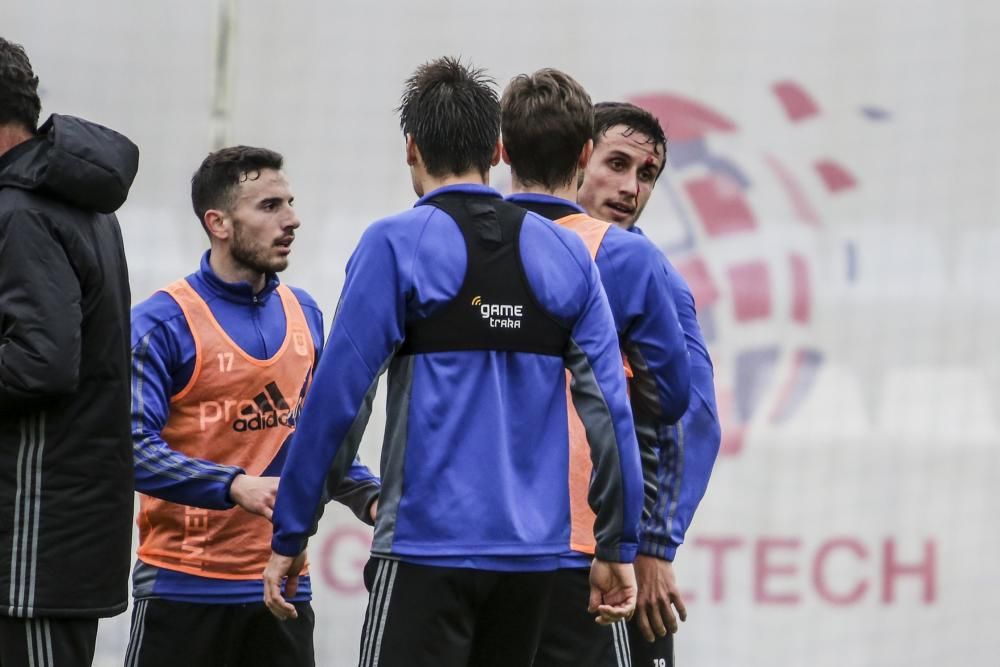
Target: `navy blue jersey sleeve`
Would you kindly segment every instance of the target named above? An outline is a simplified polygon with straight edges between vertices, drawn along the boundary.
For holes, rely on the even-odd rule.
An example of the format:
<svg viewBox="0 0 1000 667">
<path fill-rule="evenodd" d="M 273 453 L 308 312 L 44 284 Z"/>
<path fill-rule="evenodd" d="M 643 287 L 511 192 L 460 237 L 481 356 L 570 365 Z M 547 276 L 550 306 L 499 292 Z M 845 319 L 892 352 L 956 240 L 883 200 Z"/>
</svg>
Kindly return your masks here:
<svg viewBox="0 0 1000 667">
<path fill-rule="evenodd" d="M 659 449 L 656 461 L 655 491 L 649 513 L 642 526 L 639 549 L 641 553 L 669 560 L 673 560 L 707 487 L 721 445 L 721 429 L 717 411 L 712 363 L 698 323 L 694 298 L 686 282 L 661 253 L 660 262 L 668 276 L 670 287 L 691 359 L 691 384 L 689 405 L 678 424 L 669 430 L 665 445 Z"/>
<path fill-rule="evenodd" d="M 81 293 L 78 279 L 61 244 L 53 234 L 43 215 L 37 212 L 16 210 L 0 216 L 0 349 L 0 407 L 12 409 L 75 391 L 78 383 L 81 348 Z"/>
<path fill-rule="evenodd" d="M 345 283 L 324 352 L 320 361 L 288 456 L 273 515 L 274 533 L 272 548 L 276 553 L 293 556 L 304 550 L 308 536 L 314 533 L 322 511 L 326 490 L 341 483 L 351 467 L 369 418 L 378 380 L 404 336 L 405 304 L 409 281 L 402 267 L 412 265 L 412 256 L 397 257 L 399 250 L 389 239 L 384 222 L 371 226 L 365 233 L 348 263 Z"/>
<path fill-rule="evenodd" d="M 194 341 L 178 305 L 166 293 L 159 293 L 134 308 L 132 314 L 132 394 L 131 427 L 135 468 L 136 491 L 172 502 L 209 509 L 227 509 L 234 506 L 228 494 L 233 477 L 244 472 L 241 468 L 221 465 L 205 460 L 188 457 L 173 449 L 161 437 L 169 415 L 171 398 L 187 381 L 193 367 Z"/>
</svg>

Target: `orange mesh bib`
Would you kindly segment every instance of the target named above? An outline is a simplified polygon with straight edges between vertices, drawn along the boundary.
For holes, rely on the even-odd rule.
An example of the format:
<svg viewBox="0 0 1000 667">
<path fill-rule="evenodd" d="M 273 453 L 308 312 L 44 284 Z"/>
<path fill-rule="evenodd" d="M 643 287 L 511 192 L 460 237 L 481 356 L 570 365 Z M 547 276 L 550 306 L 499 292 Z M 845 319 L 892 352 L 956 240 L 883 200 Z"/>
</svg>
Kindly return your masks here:
<svg viewBox="0 0 1000 667">
<path fill-rule="evenodd" d="M 596 542 L 593 531 L 596 516 L 589 506 L 588 495 L 592 473 L 592 462 L 590 458 L 590 450 L 584 426 L 573 404 L 570 391 L 571 376 L 567 370 L 567 395 L 569 438 L 569 480 L 571 519 L 571 533 L 570 546 L 572 550 L 593 555 L 596 549 Z M 596 258 L 598 250 L 611 225 L 584 214 L 575 214 L 558 219 L 556 223 L 575 232 L 583 239 L 589 250 L 592 258 Z M 629 364 L 623 357 L 626 377 L 631 379 L 632 373 Z"/>
<path fill-rule="evenodd" d="M 268 360 L 257 360 L 245 353 L 224 331 L 204 301 L 183 278 L 164 289 L 179 304 L 191 331 L 196 349 L 193 374 L 187 385 L 171 399 L 170 415 L 161 436 L 171 448 L 190 457 L 243 468 L 249 475 L 260 475 L 272 463 L 286 439 L 292 434 L 311 375 L 315 356 L 314 344 L 302 308 L 289 288 L 280 284 L 275 292 L 281 301 L 286 319 L 285 339 L 279 350 Z M 210 510 L 177 504 L 141 494 L 138 521 L 140 535 L 139 558 L 151 565 L 201 576 L 224 579 L 259 579 L 270 555 L 271 524 L 265 518 L 250 514 L 238 507 L 228 510 Z"/>
</svg>

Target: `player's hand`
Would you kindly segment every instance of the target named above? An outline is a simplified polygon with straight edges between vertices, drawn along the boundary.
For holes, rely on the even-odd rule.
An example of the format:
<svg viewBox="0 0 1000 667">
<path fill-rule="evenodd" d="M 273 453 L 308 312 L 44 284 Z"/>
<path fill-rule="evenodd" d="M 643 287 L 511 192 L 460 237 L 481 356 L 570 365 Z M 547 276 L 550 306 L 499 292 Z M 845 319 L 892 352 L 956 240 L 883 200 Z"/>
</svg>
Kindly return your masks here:
<svg viewBox="0 0 1000 667">
<path fill-rule="evenodd" d="M 266 606 L 273 615 L 280 620 L 297 619 L 297 610 L 288 600 L 296 596 L 298 585 L 299 575 L 305 563 L 306 553 L 302 552 L 296 557 L 285 556 L 272 552 L 270 559 L 263 573 L 264 599 Z M 283 596 L 281 586 L 283 579 L 285 583 L 285 590 Z"/>
<path fill-rule="evenodd" d="M 636 619 L 640 632 L 647 641 L 652 642 L 658 637 L 664 637 L 668 633 L 676 633 L 678 629 L 677 617 L 684 622 L 687 616 L 685 605 L 677 585 L 671 562 L 646 555 L 638 555 L 634 565 L 639 590 L 636 611 Z M 675 617 L 674 607 L 678 613 Z"/>
<path fill-rule="evenodd" d="M 239 474 L 231 482 L 229 494 L 231 499 L 244 510 L 250 513 L 262 516 L 271 521 L 279 481 L 279 477 L 261 477 Z"/>
<path fill-rule="evenodd" d="M 590 595 L 588 613 L 597 613 L 596 623 L 607 625 L 631 617 L 635 609 L 637 594 L 635 574 L 631 564 L 602 561 L 595 558 L 591 566 L 590 575 Z"/>
<path fill-rule="evenodd" d="M 380 501 L 376 498 L 372 503 L 369 508 L 371 520 L 374 522 L 376 521 L 377 515 L 378 502 Z"/>
</svg>

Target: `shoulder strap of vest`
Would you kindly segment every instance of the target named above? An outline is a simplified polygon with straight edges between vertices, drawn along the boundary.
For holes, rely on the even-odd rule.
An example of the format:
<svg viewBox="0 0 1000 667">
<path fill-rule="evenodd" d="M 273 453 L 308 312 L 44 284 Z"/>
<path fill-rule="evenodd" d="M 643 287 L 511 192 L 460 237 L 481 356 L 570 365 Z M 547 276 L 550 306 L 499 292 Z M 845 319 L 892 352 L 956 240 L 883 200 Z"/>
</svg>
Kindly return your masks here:
<svg viewBox="0 0 1000 667">
<path fill-rule="evenodd" d="M 167 293 L 176 298 L 179 294 L 192 292 L 194 291 L 185 278 L 179 278 L 159 290 Z"/>
<path fill-rule="evenodd" d="M 294 319 L 295 322 L 308 329 L 308 323 L 301 303 L 293 291 L 283 283 L 279 283 L 275 290 L 281 301 L 286 315 L 286 326 L 292 324 Z"/>
<path fill-rule="evenodd" d="M 585 242 L 592 258 L 596 258 L 597 253 L 604 238 L 610 229 L 610 223 L 604 222 L 585 214 L 578 213 L 560 218 L 554 222 L 577 233 Z"/>
<path fill-rule="evenodd" d="M 293 291 L 283 283 L 279 283 L 276 289 L 276 293 L 280 297 L 286 319 L 286 336 L 292 336 L 292 343 L 299 352 L 307 351 L 310 355 L 315 356 L 315 347 L 308 321 L 301 303 Z"/>
<path fill-rule="evenodd" d="M 201 296 L 188 282 L 185 278 L 181 278 L 167 285 L 161 290 L 171 296 L 181 309 L 189 323 L 196 313 L 206 315 L 211 318 L 214 318 L 206 302 Z"/>
</svg>

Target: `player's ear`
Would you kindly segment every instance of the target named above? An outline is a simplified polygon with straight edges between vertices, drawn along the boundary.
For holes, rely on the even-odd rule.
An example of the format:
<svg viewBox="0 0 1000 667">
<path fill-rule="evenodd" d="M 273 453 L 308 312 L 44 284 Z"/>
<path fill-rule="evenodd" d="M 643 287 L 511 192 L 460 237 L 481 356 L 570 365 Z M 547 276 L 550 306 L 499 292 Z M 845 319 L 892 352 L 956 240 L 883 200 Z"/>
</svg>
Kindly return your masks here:
<svg viewBox="0 0 1000 667">
<path fill-rule="evenodd" d="M 593 155 L 594 147 L 594 143 L 592 139 L 588 139 L 581 152 L 578 161 L 578 168 L 581 170 L 585 169 Z"/>
<path fill-rule="evenodd" d="M 505 164 L 510 165 L 511 163 L 506 147 L 501 143 L 501 155 L 502 159 Z"/>
<path fill-rule="evenodd" d="M 203 220 L 204 226 L 211 239 L 215 239 L 224 240 L 229 238 L 231 234 L 231 224 L 224 211 L 216 209 L 210 209 L 205 212 Z"/>
<path fill-rule="evenodd" d="M 421 158 L 419 150 L 412 135 L 408 133 L 406 134 L 405 153 L 407 165 L 412 167 L 417 165 Z"/>
<path fill-rule="evenodd" d="M 497 139 L 494 148 L 493 154 L 491 160 L 491 166 L 496 166 L 500 162 L 501 156 L 504 151 L 503 145 L 500 139 Z"/>
</svg>

